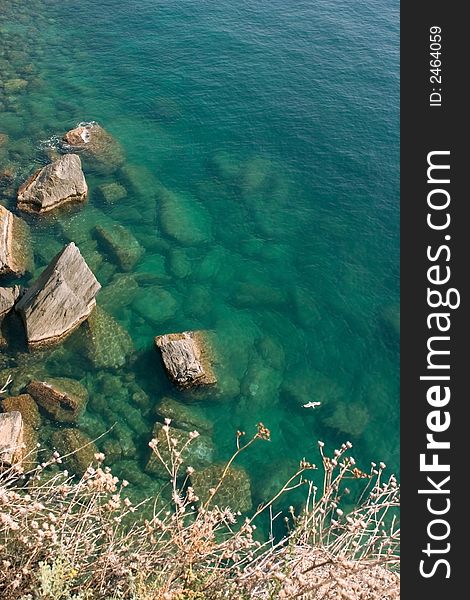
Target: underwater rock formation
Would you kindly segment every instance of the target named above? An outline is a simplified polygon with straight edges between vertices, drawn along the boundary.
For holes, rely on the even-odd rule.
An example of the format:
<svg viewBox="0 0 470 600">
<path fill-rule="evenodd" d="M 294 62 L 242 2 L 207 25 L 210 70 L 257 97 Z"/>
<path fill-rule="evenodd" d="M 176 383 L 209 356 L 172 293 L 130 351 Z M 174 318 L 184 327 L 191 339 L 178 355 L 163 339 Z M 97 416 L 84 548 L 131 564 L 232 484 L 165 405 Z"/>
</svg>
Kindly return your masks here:
<svg viewBox="0 0 470 600">
<path fill-rule="evenodd" d="M 95 306 L 95 296 L 101 286 L 87 265 L 75 243 L 70 243 L 53 260 L 17 303 L 16 309 L 21 315 L 25 325 L 28 344 L 31 348 L 46 346 L 63 340 L 89 316 Z"/>
<path fill-rule="evenodd" d="M 198 408 L 193 406 L 189 407 L 169 397 L 163 397 L 155 409 L 156 416 L 162 421 L 166 418 L 170 419 L 173 426 L 186 431 L 191 431 L 195 430 L 201 433 L 211 433 L 213 428 L 212 422 L 206 419 Z"/>
<path fill-rule="evenodd" d="M 214 450 L 211 439 L 206 435 L 200 435 L 189 443 L 181 454 L 182 463 L 178 474 L 183 477 L 188 466 L 198 469 L 203 468 L 212 462 Z M 166 433 L 161 423 L 156 423 L 153 430 L 152 439 L 157 440 L 157 446 L 162 458 L 166 465 L 171 465 L 171 456 Z M 169 473 L 153 450 L 152 449 L 146 467 L 146 471 L 159 477 L 165 479 L 169 477 Z M 177 442 L 177 447 L 180 451 L 188 440 L 188 432 L 180 430 L 170 426 L 168 433 L 169 439 L 174 438 Z"/>
<path fill-rule="evenodd" d="M 101 308 L 97 306 L 90 315 L 86 322 L 82 326 L 79 333 L 81 337 L 81 342 L 85 355 L 96 368 L 116 368 L 124 366 L 128 361 L 129 356 L 134 352 L 134 347 L 131 339 L 128 333 L 114 318 Z"/>
<path fill-rule="evenodd" d="M 94 455 L 99 451 L 94 442 L 85 434 L 79 430 L 71 429 L 62 429 L 55 431 L 52 435 L 52 442 L 55 447 L 61 456 L 67 455 L 64 461 L 68 469 L 75 475 L 81 477 L 89 466 L 95 461 Z"/>
<path fill-rule="evenodd" d="M 122 225 L 117 224 L 112 226 L 107 226 L 97 225 L 94 230 L 96 237 L 104 248 L 123 271 L 130 271 L 141 258 L 144 251 L 134 236 Z"/>
<path fill-rule="evenodd" d="M 182 388 L 187 388 L 204 385 L 211 385 L 218 382 L 213 372 L 203 333 L 199 331 L 188 331 L 186 332 L 162 335 L 155 338 L 156 347 L 160 350 L 166 372 L 173 383 Z"/>
<path fill-rule="evenodd" d="M 28 425 L 34 429 L 39 429 L 41 422 L 41 418 L 37 404 L 29 394 L 21 394 L 21 395 L 5 398 L 0 401 L 0 409 L 4 412 L 11 412 L 15 411 L 21 413 L 23 423 Z"/>
<path fill-rule="evenodd" d="M 108 204 L 112 204 L 127 197 L 127 192 L 126 188 L 117 182 L 112 182 L 114 183 L 109 183 L 98 186 L 99 197 L 100 196 L 102 200 Z"/>
<path fill-rule="evenodd" d="M 23 429 L 23 420 L 20 412 L 15 411 L 0 414 L 0 467 L 4 466 L 8 467 L 16 463 L 22 459 L 24 452 Z"/>
<path fill-rule="evenodd" d="M 20 276 L 32 268 L 32 258 L 31 247 L 29 239 L 29 227 L 23 220 L 15 216 L 0 204 L 0 275 L 9 275 Z"/>
<path fill-rule="evenodd" d="M 204 504 L 210 498 L 211 490 L 216 489 L 225 471 L 225 473 L 222 484 L 212 499 L 211 504 L 218 506 L 222 509 L 229 507 L 233 510 L 237 510 L 241 512 L 248 512 L 252 507 L 250 478 L 244 469 L 231 467 L 226 470 L 225 465 L 213 465 L 201 471 L 196 471 L 191 475 L 190 480 L 195 493 L 199 498 L 199 503 Z"/>
<path fill-rule="evenodd" d="M 67 154 L 37 171 L 24 183 L 19 187 L 17 198 L 17 205 L 20 210 L 28 212 L 39 213 L 47 212 L 65 204 L 74 202 L 76 203 L 85 201 L 88 193 L 88 187 L 82 170 L 80 157 L 75 154 Z"/>
<path fill-rule="evenodd" d="M 75 423 L 78 419 L 84 410 L 88 400 L 88 393 L 85 387 L 75 380 L 64 378 L 52 378 L 45 381 L 33 381 L 27 386 L 26 391 L 47 414 L 52 419 L 59 422 L 70 423 Z"/>
<path fill-rule="evenodd" d="M 105 129 L 95 122 L 89 122 L 87 123 L 82 123 L 75 128 L 65 133 L 62 139 L 64 149 L 74 152 L 82 152 L 84 159 L 90 159 L 93 168 L 103 173 L 109 174 L 119 168 L 125 162 L 125 155 L 122 147 Z"/>
<path fill-rule="evenodd" d="M 161 186 L 157 187 L 157 205 L 159 209 L 160 223 L 162 229 L 165 234 L 185 246 L 192 246 L 206 243 L 212 239 L 212 230 L 210 217 L 205 207 L 189 194 L 177 194 Z"/>
</svg>

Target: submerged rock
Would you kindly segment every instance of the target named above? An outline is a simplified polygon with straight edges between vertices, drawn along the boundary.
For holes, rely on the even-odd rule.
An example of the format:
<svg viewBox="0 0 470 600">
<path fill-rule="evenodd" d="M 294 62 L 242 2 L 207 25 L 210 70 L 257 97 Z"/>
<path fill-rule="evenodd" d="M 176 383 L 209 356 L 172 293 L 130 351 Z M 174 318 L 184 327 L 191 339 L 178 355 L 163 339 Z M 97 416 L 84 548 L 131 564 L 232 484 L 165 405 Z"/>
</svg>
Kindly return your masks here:
<svg viewBox="0 0 470 600">
<path fill-rule="evenodd" d="M 124 366 L 127 363 L 130 356 L 134 351 L 134 347 L 131 338 L 127 332 L 114 318 L 101 308 L 97 306 L 88 319 L 82 326 L 79 333 L 82 341 L 85 355 L 96 368 L 116 368 Z"/>
<path fill-rule="evenodd" d="M 95 460 L 94 456 L 98 451 L 94 442 L 85 434 L 79 430 L 71 429 L 63 429 L 56 431 L 52 434 L 52 442 L 55 447 L 62 457 L 67 455 L 64 461 L 68 469 L 75 475 L 81 477 L 87 469 Z"/>
<path fill-rule="evenodd" d="M 120 167 L 125 162 L 125 156 L 122 146 L 103 128 L 97 122 L 90 122 L 88 123 L 82 123 L 75 128 L 65 133 L 63 137 L 63 145 L 65 149 L 82 153 L 84 157 L 90 159 L 93 168 L 104 173 L 111 173 Z"/>
<path fill-rule="evenodd" d="M 199 331 L 188 331 L 186 332 L 162 335 L 155 338 L 155 343 L 161 354 L 166 372 L 173 383 L 182 388 L 187 388 L 204 385 L 214 385 L 217 381 L 212 369 L 210 357 L 206 347 L 203 333 Z"/>
<path fill-rule="evenodd" d="M 14 411 L 0 414 L 0 467 L 8 467 L 21 461 L 24 455 L 23 420 L 20 412 Z"/>
<path fill-rule="evenodd" d="M 145 319 L 153 324 L 159 324 L 174 317 L 177 311 L 177 303 L 172 294 L 159 286 L 153 286 L 143 291 L 133 303 L 133 307 L 136 312 Z"/>
<path fill-rule="evenodd" d="M 110 227 L 99 225 L 95 227 L 95 234 L 98 240 L 101 244 L 109 253 L 123 271 L 130 271 L 142 256 L 144 251 L 136 239 L 126 228 L 117 224 Z"/>
<path fill-rule="evenodd" d="M 163 397 L 155 409 L 158 418 L 162 421 L 166 418 L 171 419 L 171 423 L 173 427 L 187 431 L 191 431 L 195 430 L 201 433 L 211 433 L 213 426 L 211 422 L 206 418 L 198 408 L 193 406 L 189 407 L 169 397 Z"/>
<path fill-rule="evenodd" d="M 337 405 L 329 416 L 323 418 L 322 421 L 326 425 L 337 430 L 338 432 L 350 435 L 354 437 L 359 437 L 364 431 L 369 421 L 369 413 L 365 404 L 361 402 L 344 403 L 344 402 Z"/>
<path fill-rule="evenodd" d="M 0 401 L 0 407 L 3 412 L 11 412 L 15 411 L 20 412 L 24 423 L 28 424 L 34 429 L 39 429 L 41 422 L 41 418 L 37 404 L 29 394 L 21 394 L 21 395 L 5 398 Z"/>
<path fill-rule="evenodd" d="M 85 201 L 88 193 L 88 187 L 83 173 L 79 156 L 72 154 L 68 154 L 47 165 L 33 174 L 18 190 L 17 205 L 19 209 L 27 212 L 44 213 L 63 205 L 74 202 L 76 203 Z"/>
<path fill-rule="evenodd" d="M 90 314 L 95 306 L 95 296 L 101 286 L 87 265 L 75 243 L 70 243 L 53 260 L 18 302 L 16 308 L 22 317 L 25 326 L 28 343 L 31 348 L 45 346 L 61 341 L 80 325 Z"/>
<path fill-rule="evenodd" d="M 33 381 L 27 386 L 26 391 L 48 415 L 52 419 L 59 422 L 70 423 L 75 423 L 78 419 L 84 410 L 88 399 L 88 393 L 85 387 L 75 380 L 64 378 L 52 378 L 45 381 Z"/>
<path fill-rule="evenodd" d="M 250 480 L 248 475 L 244 469 L 240 468 L 230 467 L 226 470 L 225 465 L 213 465 L 199 472 L 196 470 L 191 476 L 190 481 L 195 493 L 199 498 L 199 503 L 203 504 L 208 501 L 211 496 L 211 490 L 216 489 L 223 476 L 223 482 L 212 499 L 210 505 L 215 505 L 222 509 L 228 507 L 234 511 L 247 512 L 252 508 L 251 489 Z"/>
<path fill-rule="evenodd" d="M 179 476 L 183 477 L 188 466 L 198 469 L 206 466 L 212 462 L 214 449 L 211 441 L 209 437 L 205 435 L 200 435 L 187 444 L 181 454 L 182 462 L 179 472 Z M 171 456 L 167 436 L 161 423 L 156 423 L 153 430 L 152 439 L 157 440 L 157 447 L 165 464 L 171 466 Z M 162 478 L 169 478 L 169 474 L 165 467 L 152 449 L 146 467 L 146 471 Z M 177 444 L 176 447 L 180 452 L 189 439 L 189 433 L 170 426 L 168 433 L 170 439 L 175 439 Z"/>
<path fill-rule="evenodd" d="M 0 204 L 0 275 L 8 275 L 21 276 L 31 269 L 33 264 L 30 240 L 29 241 L 30 234 L 28 225 L 21 219 L 15 216 Z"/>
<path fill-rule="evenodd" d="M 105 203 L 109 204 L 113 204 L 127 197 L 127 191 L 125 187 L 118 183 L 114 182 L 113 183 L 103 184 L 98 187 L 98 191 L 100 196 Z"/>
<path fill-rule="evenodd" d="M 161 186 L 158 188 L 157 201 L 159 209 L 161 227 L 165 234 L 174 239 L 183 245 L 190 246 L 202 244 L 208 242 L 212 237 L 210 217 L 205 208 L 194 198 L 187 194 L 177 194 Z"/>
<path fill-rule="evenodd" d="M 99 301 L 99 305 L 107 310 L 120 309 L 127 307 L 135 300 L 139 292 L 139 286 L 134 275 L 126 273 L 120 273 L 115 275 L 109 284 L 104 287 L 100 293 Z"/>
</svg>

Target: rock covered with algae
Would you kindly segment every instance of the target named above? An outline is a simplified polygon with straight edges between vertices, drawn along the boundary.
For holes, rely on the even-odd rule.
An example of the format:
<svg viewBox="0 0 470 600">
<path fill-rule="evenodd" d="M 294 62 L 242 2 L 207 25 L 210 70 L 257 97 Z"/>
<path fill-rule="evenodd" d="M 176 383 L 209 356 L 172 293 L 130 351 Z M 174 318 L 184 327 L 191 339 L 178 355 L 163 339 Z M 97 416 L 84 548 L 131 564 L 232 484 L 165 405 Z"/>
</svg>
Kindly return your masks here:
<svg viewBox="0 0 470 600">
<path fill-rule="evenodd" d="M 189 388 L 204 385 L 212 385 L 218 382 L 212 368 L 210 354 L 207 347 L 204 333 L 200 331 L 185 331 L 187 332 L 160 335 L 155 338 L 155 344 L 161 354 L 164 367 L 171 381 L 181 388 Z"/>
<path fill-rule="evenodd" d="M 356 437 L 360 436 L 366 428 L 369 421 L 369 413 L 365 404 L 361 402 L 354 402 L 348 403 L 342 402 L 337 404 L 332 413 L 328 416 L 323 417 L 322 421 L 326 425 L 340 432 Z"/>
<path fill-rule="evenodd" d="M 85 355 L 96 368 L 118 368 L 124 366 L 134 351 L 134 347 L 130 336 L 126 330 L 110 315 L 97 305 L 85 323 L 83 324 L 78 333 L 79 345 L 83 350 Z"/>
<path fill-rule="evenodd" d="M 32 269 L 33 260 L 32 256 L 30 236 L 30 231 L 28 225 L 21 219 L 13 214 L 0 204 L 0 275 L 7 275 L 20 276 Z"/>
<path fill-rule="evenodd" d="M 50 211 L 65 204 L 85 202 L 88 192 L 88 187 L 82 170 L 80 158 L 77 154 L 68 154 L 63 156 L 34 173 L 27 181 L 20 186 L 17 197 L 17 205 L 19 210 L 36 213 L 42 213 Z"/>
<path fill-rule="evenodd" d="M 226 468 L 225 465 L 212 465 L 200 471 L 196 470 L 190 477 L 191 484 L 201 504 L 207 502 L 211 495 L 211 490 L 216 489 L 223 476 L 223 482 L 210 502 L 212 506 L 216 505 L 222 509 L 229 507 L 233 510 L 237 510 L 241 512 L 247 512 L 252 509 L 251 486 L 250 479 L 246 471 L 239 467 L 230 467 Z"/>
<path fill-rule="evenodd" d="M 155 410 L 156 415 L 163 422 L 166 418 L 170 419 L 174 427 L 187 431 L 191 431 L 195 430 L 201 433 L 211 433 L 213 428 L 212 422 L 205 418 L 200 409 L 194 406 L 188 406 L 168 397 L 164 397 L 159 402 Z"/>
<path fill-rule="evenodd" d="M 179 472 L 179 476 L 183 477 L 188 466 L 199 469 L 208 465 L 213 461 L 214 448 L 211 440 L 208 436 L 203 434 L 198 436 L 186 445 L 189 438 L 189 433 L 171 426 L 169 426 L 167 435 L 161 422 L 157 422 L 154 427 L 152 435 L 152 440 L 156 440 L 157 447 L 165 464 L 171 465 L 171 455 L 169 447 L 172 438 L 176 440 L 177 450 L 181 451 L 181 455 L 182 463 Z M 162 462 L 158 457 L 153 449 L 151 450 L 149 458 L 145 468 L 147 472 L 155 475 L 161 478 L 168 478 L 169 474 Z"/>
<path fill-rule="evenodd" d="M 98 451 L 95 443 L 85 434 L 78 429 L 70 428 L 54 431 L 51 438 L 52 443 L 61 456 L 65 456 L 64 461 L 67 468 L 75 475 L 81 477 L 87 469 L 95 460 L 94 456 Z"/>
<path fill-rule="evenodd" d="M 211 240 L 212 236 L 211 222 L 208 212 L 196 199 L 188 194 L 177 194 L 161 186 L 157 190 L 157 205 L 159 212 L 161 228 L 165 234 L 185 246 L 192 246 L 206 243 Z"/>
<path fill-rule="evenodd" d="M 135 238 L 126 228 L 118 224 L 109 227 L 100 225 L 95 226 L 95 235 L 102 246 L 123 271 L 130 271 L 140 259 L 143 254 L 143 249 Z"/>
<path fill-rule="evenodd" d="M 41 417 L 37 404 L 29 394 L 19 394 L 21 395 L 5 398 L 0 401 L 0 407 L 3 412 L 9 412 L 16 411 L 22 414 L 23 422 L 29 425 L 34 429 L 39 429 L 41 422 Z"/>
<path fill-rule="evenodd" d="M 83 258 L 78 248 L 74 243 L 70 243 L 54 258 L 48 266 L 17 303 L 16 308 L 22 318 L 25 325 L 29 348 L 37 348 L 60 342 L 79 326 L 82 322 L 88 318 L 96 304 L 95 297 L 101 286 Z"/>
<path fill-rule="evenodd" d="M 65 378 L 48 378 L 47 381 L 33 381 L 27 386 L 26 390 L 30 395 L 45 412 L 52 419 L 59 422 L 70 423 L 76 423 L 86 406 L 88 399 L 88 393 L 85 387 L 76 380 Z"/>
</svg>

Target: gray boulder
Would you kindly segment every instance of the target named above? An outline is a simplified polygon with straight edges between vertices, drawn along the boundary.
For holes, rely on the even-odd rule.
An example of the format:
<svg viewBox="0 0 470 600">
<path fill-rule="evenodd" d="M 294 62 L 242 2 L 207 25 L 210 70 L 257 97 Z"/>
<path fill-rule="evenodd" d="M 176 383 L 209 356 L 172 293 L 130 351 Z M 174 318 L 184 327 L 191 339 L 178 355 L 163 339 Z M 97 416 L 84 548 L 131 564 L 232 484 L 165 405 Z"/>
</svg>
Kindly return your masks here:
<svg viewBox="0 0 470 600">
<path fill-rule="evenodd" d="M 0 275 L 8 275 L 21 276 L 32 267 L 32 254 L 29 239 L 29 228 L 25 222 L 0 205 Z"/>
<path fill-rule="evenodd" d="M 155 338 L 155 342 L 156 346 L 160 351 L 165 369 L 170 379 L 178 386 L 184 388 L 188 388 L 198 386 L 215 384 L 217 381 L 212 369 L 210 357 L 206 347 L 203 333 L 199 331 L 188 331 L 186 332 L 162 335 Z"/>
<path fill-rule="evenodd" d="M 79 249 L 74 243 L 69 243 L 52 261 L 37 280 L 26 292 L 16 305 L 16 309 L 21 316 L 25 325 L 27 338 L 30 348 L 42 347 L 61 341 L 80 325 L 89 316 L 96 304 L 95 297 L 101 286 L 81 255 Z"/>
<path fill-rule="evenodd" d="M 24 447 L 23 438 L 23 423 L 21 413 L 17 411 L 0 413 L 0 468 L 3 466 L 9 467 L 22 459 Z"/>
<path fill-rule="evenodd" d="M 87 198 L 88 189 L 82 169 L 80 157 L 75 154 L 67 154 L 37 171 L 19 188 L 17 198 L 17 205 L 20 210 L 37 213 L 44 213 L 64 204 L 72 202 L 82 202 Z"/>
<path fill-rule="evenodd" d="M 20 293 L 20 286 L 15 286 L 11 287 L 0 287 L 0 323 L 5 316 L 11 311 L 19 297 Z"/>
</svg>

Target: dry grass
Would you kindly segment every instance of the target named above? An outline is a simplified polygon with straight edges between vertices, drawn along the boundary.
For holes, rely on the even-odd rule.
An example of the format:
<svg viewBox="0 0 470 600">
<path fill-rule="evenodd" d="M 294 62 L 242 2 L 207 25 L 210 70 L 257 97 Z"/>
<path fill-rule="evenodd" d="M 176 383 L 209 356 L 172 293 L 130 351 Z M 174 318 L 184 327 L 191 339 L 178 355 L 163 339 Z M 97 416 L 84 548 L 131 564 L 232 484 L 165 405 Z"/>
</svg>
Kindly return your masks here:
<svg viewBox="0 0 470 600">
<path fill-rule="evenodd" d="M 394 477 L 384 478 L 384 465 L 374 466 L 366 473 L 358 469 L 349 453 L 351 445 L 347 442 L 329 458 L 319 442 L 323 482 L 319 490 L 305 475 L 318 467 L 302 460 L 297 471 L 273 497 L 244 519 L 229 508 L 217 505 L 218 491 L 230 467 L 240 454 L 258 441 L 269 439 L 269 431 L 259 423 L 256 435 L 246 441 L 243 433 L 237 433 L 237 447 L 221 478 L 204 503 L 200 502 L 190 484 L 191 468 L 183 473 L 181 455 L 198 433 L 192 432 L 181 447 L 169 436 L 169 420 L 164 427 L 170 458 L 165 465 L 168 473 L 169 501 L 160 496 L 143 505 L 134 506 L 126 495 L 127 482 L 118 480 L 103 463 L 104 456 L 99 454 L 80 481 L 61 470 L 62 459 L 57 453 L 29 473 L 22 473 L 20 465 L 0 473 L 0 597 L 4 600 L 164 600 L 269 599 L 296 598 L 316 600 L 390 600 L 399 598 L 399 531 L 396 514 L 399 504 L 399 487 Z M 285 518 L 285 537 L 261 543 L 255 538 L 256 521 L 264 512 L 273 520 Z M 305 486 L 305 505 L 297 515 L 292 506 L 286 515 L 274 514 L 273 505 L 287 490 Z M 363 487 L 354 509 L 347 514 L 341 510 L 351 480 Z M 159 444 L 153 439 L 152 449 L 161 458 Z"/>
</svg>

